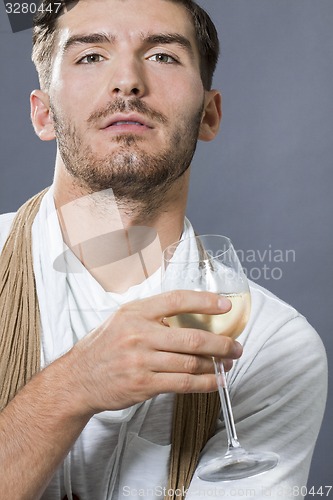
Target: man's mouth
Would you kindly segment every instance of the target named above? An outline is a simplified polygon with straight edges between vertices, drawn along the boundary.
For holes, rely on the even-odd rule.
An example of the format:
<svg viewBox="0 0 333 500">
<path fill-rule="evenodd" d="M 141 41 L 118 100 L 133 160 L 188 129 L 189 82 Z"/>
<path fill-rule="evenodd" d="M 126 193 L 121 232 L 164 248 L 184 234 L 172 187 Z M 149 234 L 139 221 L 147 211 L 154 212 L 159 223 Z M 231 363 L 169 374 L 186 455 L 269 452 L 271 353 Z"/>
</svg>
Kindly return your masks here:
<svg viewBox="0 0 333 500">
<path fill-rule="evenodd" d="M 108 126 L 114 127 L 113 126 L 131 125 L 134 125 L 143 126 L 145 125 L 139 122 L 131 121 L 118 121 L 116 122 L 115 122 Z"/>
<path fill-rule="evenodd" d="M 119 114 L 112 116 L 105 120 L 102 124 L 102 129 L 109 129 L 114 128 L 127 130 L 128 129 L 150 129 L 154 128 L 151 122 L 143 117 L 137 114 L 132 114 L 130 115 Z"/>
</svg>

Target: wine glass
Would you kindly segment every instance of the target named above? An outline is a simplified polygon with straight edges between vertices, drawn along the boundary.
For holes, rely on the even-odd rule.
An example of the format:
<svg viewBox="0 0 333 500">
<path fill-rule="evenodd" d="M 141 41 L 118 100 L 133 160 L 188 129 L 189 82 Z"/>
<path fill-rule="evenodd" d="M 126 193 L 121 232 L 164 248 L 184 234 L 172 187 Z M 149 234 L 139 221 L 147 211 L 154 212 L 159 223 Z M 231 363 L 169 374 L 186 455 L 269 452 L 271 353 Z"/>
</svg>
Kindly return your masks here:
<svg viewBox="0 0 333 500">
<path fill-rule="evenodd" d="M 247 280 L 232 244 L 229 238 L 219 235 L 203 235 L 183 239 L 167 247 L 163 253 L 162 272 L 162 291 L 168 291 L 178 289 L 182 289 L 213 292 L 228 298 L 233 305 L 228 313 L 212 315 L 204 314 L 184 313 L 167 318 L 169 326 L 196 328 L 235 338 L 239 336 L 246 326 L 250 314 L 251 304 L 250 292 Z M 208 481 L 231 481 L 257 475 L 275 467 L 279 459 L 278 454 L 271 452 L 248 452 L 240 445 L 236 432 L 222 359 L 213 358 L 218 387 L 226 430 L 228 443 L 227 453 L 222 457 L 215 458 L 198 468 L 197 474 L 200 479 Z"/>
</svg>

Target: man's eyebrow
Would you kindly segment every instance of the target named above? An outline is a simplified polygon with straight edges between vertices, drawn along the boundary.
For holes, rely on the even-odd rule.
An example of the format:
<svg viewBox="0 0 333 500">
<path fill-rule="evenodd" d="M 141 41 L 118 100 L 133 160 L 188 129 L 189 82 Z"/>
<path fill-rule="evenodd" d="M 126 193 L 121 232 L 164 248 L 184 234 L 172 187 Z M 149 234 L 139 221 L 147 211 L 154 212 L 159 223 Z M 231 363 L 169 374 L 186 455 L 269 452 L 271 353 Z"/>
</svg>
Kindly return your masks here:
<svg viewBox="0 0 333 500">
<path fill-rule="evenodd" d="M 184 48 L 193 58 L 194 54 L 192 45 L 189 39 L 178 33 L 157 33 L 155 34 L 142 34 L 141 38 L 144 43 L 148 45 L 159 45 L 176 44 Z M 73 46 L 88 44 L 113 43 L 116 41 L 116 37 L 111 34 L 103 32 L 97 32 L 97 33 L 73 35 L 67 39 L 61 51 L 64 53 L 68 52 Z"/>
<path fill-rule="evenodd" d="M 192 57 L 194 54 L 193 48 L 189 39 L 182 35 L 178 33 L 160 33 L 162 34 L 156 33 L 158 34 L 147 34 L 149 35 L 142 34 L 142 38 L 144 42 L 150 45 L 155 45 L 176 44 L 184 48 Z"/>
<path fill-rule="evenodd" d="M 91 44 L 108 43 L 113 43 L 116 37 L 106 33 L 102 32 L 100 33 L 94 33 L 83 35 L 74 35 L 68 38 L 65 43 L 62 50 L 64 54 L 69 51 L 73 47 L 77 45 Z"/>
</svg>

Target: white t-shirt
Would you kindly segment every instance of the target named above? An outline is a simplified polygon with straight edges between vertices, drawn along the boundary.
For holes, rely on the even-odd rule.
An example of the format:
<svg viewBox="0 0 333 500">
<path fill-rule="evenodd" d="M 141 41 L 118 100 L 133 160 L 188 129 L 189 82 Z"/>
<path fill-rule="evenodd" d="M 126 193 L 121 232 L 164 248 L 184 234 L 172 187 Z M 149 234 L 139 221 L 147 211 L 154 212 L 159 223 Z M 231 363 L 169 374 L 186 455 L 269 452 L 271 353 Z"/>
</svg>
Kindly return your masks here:
<svg viewBox="0 0 333 500">
<path fill-rule="evenodd" d="M 242 357 L 236 362 L 227 376 L 238 436 L 243 447 L 250 451 L 255 450 L 274 451 L 280 455 L 280 461 L 277 467 L 261 475 L 239 481 L 210 483 L 202 481 L 195 476 L 187 493 L 187 500 L 211 498 L 222 499 L 232 497 L 237 499 L 250 498 L 261 500 L 269 498 L 277 500 L 303 498 L 302 488 L 306 483 L 312 455 L 324 411 L 327 389 L 327 374 L 326 355 L 320 338 L 304 317 L 291 307 L 260 286 L 251 283 L 252 308 L 249 323 L 239 339 L 245 348 Z M 60 500 L 68 493 L 70 480 L 72 492 L 82 500 L 130 499 L 163 499 L 167 483 L 173 401 L 175 395 L 165 394 L 137 406 L 129 413 L 112 418 L 112 412 L 106 412 L 93 416 L 75 444 L 65 464 L 59 468 L 43 496 L 42 500 Z M 226 449 L 226 435 L 222 419 L 215 434 L 207 444 L 202 454 L 200 464 L 223 453 Z M 0 251 L 8 234 L 14 214 L 0 215 Z M 45 355 L 45 345 L 42 338 L 42 349 Z M 53 338 L 56 353 L 57 338 Z"/>
</svg>

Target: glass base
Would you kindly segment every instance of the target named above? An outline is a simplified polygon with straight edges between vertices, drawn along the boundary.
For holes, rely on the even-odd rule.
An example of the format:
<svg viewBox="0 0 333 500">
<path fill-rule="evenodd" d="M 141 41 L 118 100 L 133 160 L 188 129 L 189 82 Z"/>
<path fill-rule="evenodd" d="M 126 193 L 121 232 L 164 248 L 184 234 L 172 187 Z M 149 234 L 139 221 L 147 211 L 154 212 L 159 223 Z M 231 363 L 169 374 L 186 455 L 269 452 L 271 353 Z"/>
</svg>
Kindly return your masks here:
<svg viewBox="0 0 333 500">
<path fill-rule="evenodd" d="M 231 481 L 245 478 L 260 474 L 269 470 L 275 467 L 279 461 L 279 457 L 276 453 L 270 452 L 246 452 L 243 448 L 239 447 L 228 451 L 225 456 L 213 459 L 198 468 L 197 475 L 201 480 L 214 482 L 223 481 Z"/>
</svg>

